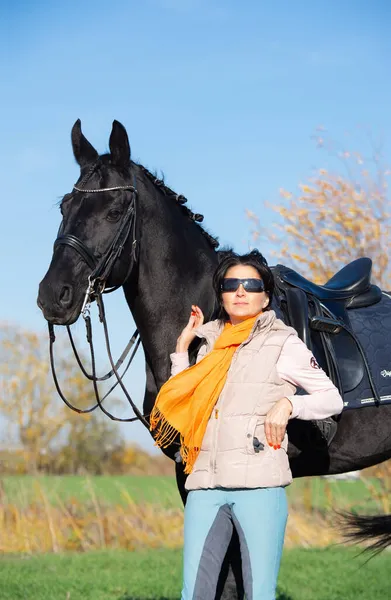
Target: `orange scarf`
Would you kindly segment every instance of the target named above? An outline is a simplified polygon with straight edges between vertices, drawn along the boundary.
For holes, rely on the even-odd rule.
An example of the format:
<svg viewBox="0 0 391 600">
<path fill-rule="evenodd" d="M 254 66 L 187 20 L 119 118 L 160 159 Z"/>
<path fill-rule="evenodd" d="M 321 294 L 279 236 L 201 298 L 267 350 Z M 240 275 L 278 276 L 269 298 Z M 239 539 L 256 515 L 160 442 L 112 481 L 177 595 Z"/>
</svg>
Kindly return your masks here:
<svg viewBox="0 0 391 600">
<path fill-rule="evenodd" d="M 224 386 L 232 358 L 239 345 L 248 338 L 259 314 L 234 326 L 228 323 L 216 341 L 213 350 L 209 353 L 198 363 L 186 369 L 170 379 L 163 385 L 158 395 L 150 417 L 150 430 L 155 432 L 155 444 L 164 449 L 172 443 L 179 432 L 180 436 L 180 454 L 185 465 L 185 473 L 189 474 L 192 470 L 199 452 L 209 418 Z"/>
</svg>

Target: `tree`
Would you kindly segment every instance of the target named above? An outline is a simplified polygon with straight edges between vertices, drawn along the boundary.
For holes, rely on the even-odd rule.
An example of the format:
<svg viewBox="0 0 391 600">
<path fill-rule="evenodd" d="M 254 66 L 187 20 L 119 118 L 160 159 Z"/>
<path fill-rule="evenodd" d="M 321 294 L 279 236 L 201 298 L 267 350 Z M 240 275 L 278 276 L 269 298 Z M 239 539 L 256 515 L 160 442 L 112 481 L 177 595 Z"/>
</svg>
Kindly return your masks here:
<svg viewBox="0 0 391 600">
<path fill-rule="evenodd" d="M 111 473 L 113 460 L 118 453 L 122 451 L 125 446 L 123 438 L 119 435 L 118 428 L 104 416 L 104 418 L 96 413 L 92 413 L 86 417 L 86 415 L 76 415 L 69 424 L 68 435 L 68 443 L 61 446 L 53 456 L 53 469 L 56 473 L 97 474 Z"/>
<path fill-rule="evenodd" d="M 116 425 L 93 413 L 81 415 L 71 411 L 62 403 L 55 389 L 50 370 L 46 337 L 12 327 L 2 326 L 0 330 L 0 412 L 7 422 L 7 430 L 16 446 L 22 451 L 28 472 L 35 472 L 59 460 L 59 448 L 61 448 L 61 468 L 69 473 L 74 468 L 80 469 L 83 461 L 85 470 L 94 465 L 94 470 L 107 454 L 121 447 L 123 440 Z M 62 381 L 66 383 L 67 393 L 72 404 L 80 408 L 85 408 L 95 403 L 92 384 L 83 376 L 68 349 L 59 347 L 58 371 Z"/>
<path fill-rule="evenodd" d="M 247 210 L 247 215 L 254 227 L 252 234 L 254 242 L 258 244 L 265 238 L 272 246 L 272 253 L 282 262 L 296 268 L 300 273 L 318 283 L 325 283 L 336 271 L 349 262 L 359 257 L 367 256 L 373 259 L 373 280 L 384 289 L 390 289 L 391 267 L 389 257 L 391 246 L 391 234 L 390 201 L 387 181 L 390 171 L 383 167 L 380 153 L 375 153 L 372 160 L 365 160 L 360 154 L 345 151 L 338 153 L 343 165 L 345 173 L 341 174 L 329 172 L 325 169 L 321 169 L 305 184 L 300 186 L 300 193 L 294 194 L 285 190 L 280 190 L 281 202 L 272 208 L 282 217 L 275 223 L 271 234 L 266 232 L 256 214 Z M 318 138 L 319 145 L 325 146 L 324 139 Z"/>
</svg>

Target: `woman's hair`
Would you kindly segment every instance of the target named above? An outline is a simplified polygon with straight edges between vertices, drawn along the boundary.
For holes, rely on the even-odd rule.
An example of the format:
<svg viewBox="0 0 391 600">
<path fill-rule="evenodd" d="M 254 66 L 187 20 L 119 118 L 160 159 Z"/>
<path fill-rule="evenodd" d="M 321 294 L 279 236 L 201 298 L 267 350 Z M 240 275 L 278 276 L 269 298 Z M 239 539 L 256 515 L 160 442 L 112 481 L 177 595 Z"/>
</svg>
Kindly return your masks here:
<svg viewBox="0 0 391 600">
<path fill-rule="evenodd" d="M 269 302 L 267 306 L 264 310 L 270 310 L 274 291 L 274 278 L 271 270 L 265 258 L 258 250 L 255 249 L 246 254 L 240 255 L 231 250 L 220 253 L 223 257 L 215 271 L 213 278 L 213 285 L 216 297 L 218 307 L 216 317 L 224 321 L 228 320 L 228 316 L 221 302 L 221 284 L 228 270 L 232 267 L 240 265 L 251 266 L 257 270 L 264 284 L 265 292 L 268 296 Z"/>
</svg>

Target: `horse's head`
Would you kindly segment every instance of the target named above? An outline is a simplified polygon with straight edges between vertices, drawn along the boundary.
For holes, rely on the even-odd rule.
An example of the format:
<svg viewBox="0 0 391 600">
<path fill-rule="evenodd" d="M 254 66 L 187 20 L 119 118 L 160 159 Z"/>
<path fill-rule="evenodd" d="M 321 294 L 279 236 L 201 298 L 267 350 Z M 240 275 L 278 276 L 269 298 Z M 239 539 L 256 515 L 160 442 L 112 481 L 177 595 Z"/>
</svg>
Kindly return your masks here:
<svg viewBox="0 0 391 600">
<path fill-rule="evenodd" d="M 131 258 L 135 242 L 134 236 L 136 197 L 131 174 L 130 148 L 126 129 L 118 122 L 114 120 L 109 144 L 110 154 L 100 156 L 82 133 L 79 119 L 72 128 L 72 145 L 75 158 L 81 169 L 80 176 L 72 191 L 65 195 L 61 203 L 62 222 L 54 247 L 53 256 L 48 270 L 39 287 L 38 304 L 47 320 L 55 324 L 70 324 L 76 321 L 80 313 L 90 278 L 109 287 L 121 286 L 129 275 L 132 264 Z"/>
</svg>

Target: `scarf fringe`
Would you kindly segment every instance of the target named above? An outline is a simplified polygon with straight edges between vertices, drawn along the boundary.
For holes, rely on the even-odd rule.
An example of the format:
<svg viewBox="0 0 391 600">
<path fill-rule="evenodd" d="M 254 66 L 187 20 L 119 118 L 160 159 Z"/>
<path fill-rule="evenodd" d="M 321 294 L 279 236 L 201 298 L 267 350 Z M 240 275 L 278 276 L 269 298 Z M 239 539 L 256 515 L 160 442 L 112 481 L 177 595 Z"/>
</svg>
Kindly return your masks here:
<svg viewBox="0 0 391 600">
<path fill-rule="evenodd" d="M 178 434 L 178 432 L 166 419 L 159 409 L 155 406 L 152 411 L 150 415 L 150 430 L 154 432 L 154 436 L 155 444 L 161 448 L 165 448 L 172 444 Z"/>
<path fill-rule="evenodd" d="M 181 438 L 180 455 L 182 459 L 185 466 L 184 473 L 188 475 L 192 472 L 194 465 L 200 451 L 200 448 L 195 447 L 191 448 L 187 447 L 184 443 L 182 435 Z"/>
<path fill-rule="evenodd" d="M 155 432 L 154 433 L 155 446 L 156 445 L 163 449 L 171 445 L 175 440 L 179 433 L 166 419 L 159 409 L 155 406 L 152 411 L 150 417 L 150 430 Z M 190 448 L 186 446 L 182 434 L 180 437 L 180 455 L 185 466 L 184 473 L 186 474 L 190 474 L 200 450 L 198 447 Z"/>
</svg>

